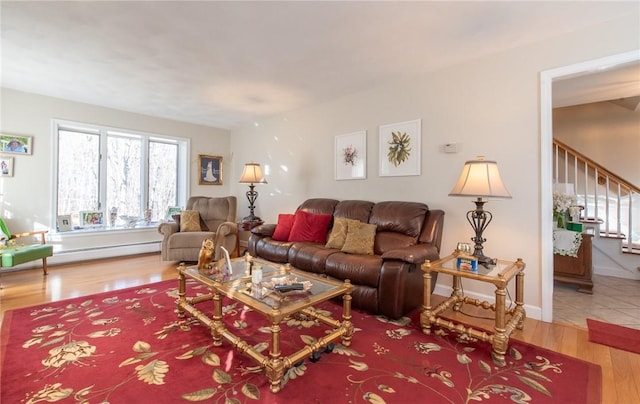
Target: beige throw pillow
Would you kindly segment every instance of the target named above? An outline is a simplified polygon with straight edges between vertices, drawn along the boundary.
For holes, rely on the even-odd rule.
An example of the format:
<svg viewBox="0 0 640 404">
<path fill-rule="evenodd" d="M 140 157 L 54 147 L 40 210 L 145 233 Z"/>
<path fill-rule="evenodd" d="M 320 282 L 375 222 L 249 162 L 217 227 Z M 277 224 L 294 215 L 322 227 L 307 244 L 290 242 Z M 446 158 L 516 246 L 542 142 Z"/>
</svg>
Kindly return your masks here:
<svg viewBox="0 0 640 404">
<path fill-rule="evenodd" d="M 325 247 L 330 248 L 342 249 L 343 246 L 346 239 L 348 227 L 348 222 L 356 220 L 340 217 L 335 217 L 333 227 L 330 235 Z"/>
<path fill-rule="evenodd" d="M 180 232 L 188 232 L 201 231 L 200 220 L 200 216 L 198 211 L 192 210 L 185 210 L 180 213 Z"/>
<path fill-rule="evenodd" d="M 347 253 L 370 255 L 374 255 L 374 244 L 376 232 L 376 225 L 372 224 L 369 224 L 353 220 L 348 223 L 348 228 L 345 242 L 341 250 Z"/>
</svg>

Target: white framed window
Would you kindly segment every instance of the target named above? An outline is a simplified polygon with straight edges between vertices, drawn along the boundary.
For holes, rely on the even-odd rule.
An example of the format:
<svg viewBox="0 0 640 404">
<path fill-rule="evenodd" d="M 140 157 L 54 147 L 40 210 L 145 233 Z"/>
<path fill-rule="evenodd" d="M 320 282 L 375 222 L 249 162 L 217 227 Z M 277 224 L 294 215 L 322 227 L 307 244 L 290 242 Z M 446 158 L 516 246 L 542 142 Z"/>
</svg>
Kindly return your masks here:
<svg viewBox="0 0 640 404">
<path fill-rule="evenodd" d="M 127 218 L 138 218 L 143 221 L 147 208 L 151 213 L 151 221 L 156 222 L 165 218 L 169 207 L 184 206 L 188 192 L 189 176 L 188 163 L 189 139 L 185 138 L 164 136 L 136 131 L 68 121 L 53 120 L 54 142 L 54 182 L 55 194 L 54 219 L 62 215 L 71 215 L 73 229 L 91 228 L 96 230 L 127 227 Z M 86 217 L 88 212 L 97 213 L 92 223 L 87 223 Z M 117 218 L 114 224 L 109 218 L 112 211 L 117 211 Z"/>
</svg>

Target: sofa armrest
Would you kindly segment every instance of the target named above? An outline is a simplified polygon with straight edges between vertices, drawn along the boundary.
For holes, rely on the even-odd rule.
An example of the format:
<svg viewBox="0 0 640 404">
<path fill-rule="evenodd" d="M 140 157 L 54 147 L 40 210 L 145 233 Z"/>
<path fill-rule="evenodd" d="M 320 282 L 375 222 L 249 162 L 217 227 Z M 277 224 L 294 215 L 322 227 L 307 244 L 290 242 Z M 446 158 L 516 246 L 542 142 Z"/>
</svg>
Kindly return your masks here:
<svg viewBox="0 0 640 404">
<path fill-rule="evenodd" d="M 426 259 L 434 260 L 439 258 L 438 250 L 433 244 L 425 244 L 423 243 L 400 249 L 390 250 L 382 254 L 381 258 L 384 260 L 399 260 L 407 262 L 407 263 L 421 265 Z"/>
<path fill-rule="evenodd" d="M 273 234 L 275 230 L 276 226 L 276 224 L 262 224 L 264 225 L 257 226 L 251 229 L 251 233 L 265 237 L 271 237 Z"/>
<path fill-rule="evenodd" d="M 160 223 L 157 229 L 159 233 L 163 235 L 165 239 L 172 234 L 177 233 L 179 230 L 178 224 L 174 222 L 162 222 L 164 223 Z"/>
</svg>

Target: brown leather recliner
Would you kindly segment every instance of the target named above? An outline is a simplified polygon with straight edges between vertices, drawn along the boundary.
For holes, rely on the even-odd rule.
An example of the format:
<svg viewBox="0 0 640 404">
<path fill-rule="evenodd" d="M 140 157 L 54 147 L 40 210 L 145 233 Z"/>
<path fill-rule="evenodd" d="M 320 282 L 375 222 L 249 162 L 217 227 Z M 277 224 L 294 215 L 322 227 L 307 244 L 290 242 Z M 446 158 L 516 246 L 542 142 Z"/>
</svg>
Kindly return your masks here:
<svg viewBox="0 0 640 404">
<path fill-rule="evenodd" d="M 324 213 L 377 225 L 373 255 L 350 254 L 334 248 L 326 248 L 324 244 L 308 242 L 292 242 L 276 241 L 271 238 L 276 224 L 266 224 L 252 229 L 248 242 L 248 250 L 251 255 L 280 263 L 287 262 L 298 269 L 340 280 L 349 279 L 354 286 L 352 303 L 354 307 L 396 319 L 422 304 L 424 291 L 423 276 L 420 266 L 425 260 L 435 260 L 439 258 L 443 230 L 444 210 L 430 210 L 425 203 L 391 201 L 375 203 L 357 200 L 342 201 L 321 198 L 306 200 L 298 209 L 313 213 Z M 432 272 L 432 290 L 435 285 L 437 274 Z"/>
</svg>

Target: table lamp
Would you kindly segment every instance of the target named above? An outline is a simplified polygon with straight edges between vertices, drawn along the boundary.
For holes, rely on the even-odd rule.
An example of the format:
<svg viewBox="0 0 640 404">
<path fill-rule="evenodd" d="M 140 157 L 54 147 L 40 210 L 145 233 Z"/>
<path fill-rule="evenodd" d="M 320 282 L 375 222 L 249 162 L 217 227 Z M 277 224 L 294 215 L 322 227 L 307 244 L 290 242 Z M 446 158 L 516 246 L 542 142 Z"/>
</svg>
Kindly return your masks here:
<svg viewBox="0 0 640 404">
<path fill-rule="evenodd" d="M 250 214 L 246 217 L 243 218 L 243 222 L 261 222 L 260 218 L 254 215 L 255 203 L 258 196 L 258 192 L 254 190 L 255 184 L 258 183 L 267 183 L 264 177 L 260 164 L 254 162 L 245 164 L 242 175 L 238 183 L 249 183 L 249 190 L 246 194 L 250 204 L 249 205 Z"/>
<path fill-rule="evenodd" d="M 492 214 L 488 211 L 484 210 L 483 206 L 488 200 L 482 198 L 511 198 L 511 196 L 505 187 L 500 176 L 496 162 L 485 160 L 483 156 L 479 156 L 476 160 L 472 160 L 465 162 L 462 172 L 457 182 L 449 194 L 449 196 L 472 196 L 476 197 L 475 203 L 476 208 L 467 212 L 467 219 L 475 232 L 475 236 L 471 240 L 475 243 L 473 255 L 482 264 L 486 267 L 490 265 L 495 265 L 495 260 L 484 255 L 483 248 L 483 242 L 487 240 L 483 236 L 483 232 L 488 226 L 492 219 Z"/>
</svg>

